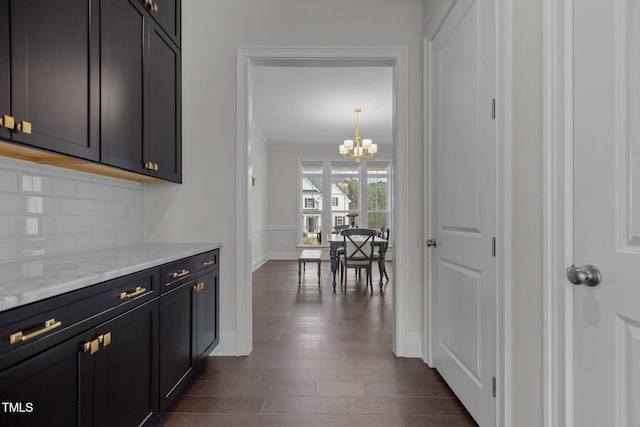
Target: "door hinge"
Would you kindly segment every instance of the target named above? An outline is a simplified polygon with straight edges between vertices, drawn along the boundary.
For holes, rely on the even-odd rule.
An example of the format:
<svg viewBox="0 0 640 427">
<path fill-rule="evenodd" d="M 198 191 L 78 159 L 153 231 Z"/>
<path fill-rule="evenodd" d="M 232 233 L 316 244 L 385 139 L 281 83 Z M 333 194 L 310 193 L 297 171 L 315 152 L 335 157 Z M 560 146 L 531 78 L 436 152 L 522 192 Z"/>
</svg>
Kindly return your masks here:
<svg viewBox="0 0 640 427">
<path fill-rule="evenodd" d="M 496 377 L 493 377 L 492 380 L 492 394 L 494 398 L 496 397 L 497 393 Z"/>
<path fill-rule="evenodd" d="M 492 257 L 496 257 L 496 238 L 494 237 L 492 237 Z"/>
<path fill-rule="evenodd" d="M 496 117 L 496 101 L 494 97 L 492 100 L 492 119 L 495 119 Z"/>
</svg>

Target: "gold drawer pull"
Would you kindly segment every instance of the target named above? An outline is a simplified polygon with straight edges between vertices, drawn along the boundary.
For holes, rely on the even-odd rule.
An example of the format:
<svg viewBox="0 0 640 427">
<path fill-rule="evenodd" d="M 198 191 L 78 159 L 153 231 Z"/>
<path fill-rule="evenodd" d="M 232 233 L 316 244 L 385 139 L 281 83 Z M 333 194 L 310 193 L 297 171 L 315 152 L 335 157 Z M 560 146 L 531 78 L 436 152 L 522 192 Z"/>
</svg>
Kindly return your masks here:
<svg viewBox="0 0 640 427">
<path fill-rule="evenodd" d="M 12 130 L 15 129 L 15 118 L 9 115 L 4 114 L 0 119 L 0 126 L 4 126 L 4 127 Z"/>
<path fill-rule="evenodd" d="M 204 261 L 203 264 L 206 267 L 217 264 L 215 260 L 206 260 L 208 261 Z"/>
<path fill-rule="evenodd" d="M 16 127 L 17 131 L 27 134 L 31 134 L 32 132 L 32 125 L 30 122 L 26 121 L 22 120 L 24 121 L 19 122 Z"/>
<path fill-rule="evenodd" d="M 12 344 L 26 341 L 58 327 L 62 325 L 62 321 L 56 321 L 55 319 L 51 319 L 46 321 L 43 328 L 23 336 L 22 330 L 16 333 L 10 335 L 10 344 Z"/>
<path fill-rule="evenodd" d="M 134 297 L 143 293 L 146 292 L 146 288 L 138 287 L 136 287 L 134 291 L 128 292 L 125 291 L 120 294 L 120 299 L 126 299 Z"/>
<path fill-rule="evenodd" d="M 193 290 L 197 292 L 199 292 L 204 289 L 205 283 L 203 282 L 199 282 L 193 286 Z"/>
<path fill-rule="evenodd" d="M 182 271 L 176 272 L 173 273 L 172 276 L 174 278 L 182 277 L 190 273 L 189 270 L 183 269 Z"/>
</svg>

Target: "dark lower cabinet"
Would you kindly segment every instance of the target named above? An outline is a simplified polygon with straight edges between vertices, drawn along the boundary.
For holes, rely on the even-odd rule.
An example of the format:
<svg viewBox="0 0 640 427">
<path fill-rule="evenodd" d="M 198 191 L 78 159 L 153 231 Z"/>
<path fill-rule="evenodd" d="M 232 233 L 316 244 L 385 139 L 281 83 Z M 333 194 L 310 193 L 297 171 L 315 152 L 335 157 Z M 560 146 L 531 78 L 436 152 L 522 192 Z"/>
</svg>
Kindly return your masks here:
<svg viewBox="0 0 640 427">
<path fill-rule="evenodd" d="M 157 347 L 159 335 L 158 322 L 160 316 L 157 298 L 91 330 L 54 347 L 0 374 L 0 426 L 30 426 L 49 425 L 72 426 L 112 426 L 117 427 L 151 425 L 159 415 L 157 372 L 158 366 Z"/>
<path fill-rule="evenodd" d="M 161 296 L 161 314 L 160 379 L 161 395 L 160 400 L 161 410 L 164 410 L 177 395 L 188 381 L 195 368 L 194 341 L 193 331 L 194 325 L 194 304 L 193 291 L 194 281 L 188 281 Z"/>
<path fill-rule="evenodd" d="M 91 392 L 80 386 L 80 354 L 79 349 L 83 341 L 91 339 L 91 334 L 89 333 L 68 340 L 12 368 L 0 373 L 0 425 L 5 426 L 26 427 L 52 425 L 69 426 L 80 425 L 80 413 L 79 406 L 84 400 L 81 394 Z"/>
<path fill-rule="evenodd" d="M 93 425 L 97 427 L 116 427 L 149 425 L 155 420 L 159 413 L 158 385 L 157 372 L 159 366 L 157 348 L 159 341 L 159 303 L 156 299 L 123 315 L 97 328 L 95 336 L 102 337 L 103 342 L 99 351 L 86 357 L 93 357 L 94 409 Z M 105 336 L 109 336 L 110 344 L 104 345 Z"/>
<path fill-rule="evenodd" d="M 161 296 L 161 355 L 160 359 L 161 401 L 161 410 L 165 410 L 168 405 L 181 391 L 191 378 L 201 361 L 208 356 L 218 342 L 219 305 L 218 268 L 188 280 Z"/>
<path fill-rule="evenodd" d="M 183 389 L 200 365 L 218 343 L 219 329 L 219 251 L 215 250 L 162 266 L 141 271 L 97 285 L 95 289 L 82 289 L 1 314 L 0 338 L 7 343 L 0 351 L 0 426 L 38 426 L 43 425 L 113 427 L 146 426 L 156 422 L 160 414 Z M 166 269 L 167 280 L 178 276 L 180 280 L 160 284 L 164 291 L 158 296 L 158 279 Z M 78 314 L 69 318 L 68 311 Z M 53 320 L 42 323 L 43 318 Z M 50 326 L 57 320 L 58 326 Z"/>
<path fill-rule="evenodd" d="M 198 279 L 195 303 L 196 320 L 195 327 L 196 357 L 201 360 L 207 357 L 219 341 L 218 333 L 219 313 L 219 286 L 218 282 L 219 276 L 217 269 Z"/>
</svg>

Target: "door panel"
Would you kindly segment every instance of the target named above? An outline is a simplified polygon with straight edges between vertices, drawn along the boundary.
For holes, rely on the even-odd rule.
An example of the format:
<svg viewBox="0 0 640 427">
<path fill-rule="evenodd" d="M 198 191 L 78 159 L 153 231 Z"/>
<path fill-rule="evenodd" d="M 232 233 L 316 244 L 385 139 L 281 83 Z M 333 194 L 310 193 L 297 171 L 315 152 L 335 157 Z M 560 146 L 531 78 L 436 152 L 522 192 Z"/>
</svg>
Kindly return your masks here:
<svg viewBox="0 0 640 427">
<path fill-rule="evenodd" d="M 497 217 L 496 194 L 496 141 L 495 122 L 491 116 L 495 82 L 494 2 L 490 0 L 458 0 L 433 41 L 431 53 L 431 160 L 430 169 L 432 188 L 431 229 L 438 246 L 431 250 L 430 275 L 432 295 L 431 306 L 433 364 L 472 415 L 481 426 L 495 426 L 496 416 L 493 382 L 496 370 L 496 265 L 492 250 L 492 239 L 495 235 Z"/>
<path fill-rule="evenodd" d="M 574 240 L 574 261 L 576 265 L 595 264 L 602 272 L 602 282 L 594 287 L 574 286 L 574 410 L 575 426 L 640 426 L 640 291 L 637 276 L 640 259 L 640 143 L 640 125 L 638 121 L 640 106 L 640 10 L 636 1 L 624 0 L 607 2 L 585 0 L 574 3 Z"/>
<path fill-rule="evenodd" d="M 143 162 L 143 140 L 148 137 L 145 130 L 148 123 L 144 109 L 144 101 L 146 94 L 143 72 L 144 44 L 143 39 L 148 30 L 145 20 L 145 12 L 136 0 L 114 0 L 102 3 L 102 29 L 101 52 L 103 65 L 101 72 L 101 159 L 103 163 L 134 171 L 141 171 Z"/>
<path fill-rule="evenodd" d="M 24 120 L 32 123 L 32 134 L 13 132 L 12 140 L 87 159 L 98 160 L 99 148 L 98 120 L 99 78 L 99 34 L 97 1 L 77 0 L 50 1 L 23 0 L 11 2 L 11 113 L 18 122 Z"/>
</svg>

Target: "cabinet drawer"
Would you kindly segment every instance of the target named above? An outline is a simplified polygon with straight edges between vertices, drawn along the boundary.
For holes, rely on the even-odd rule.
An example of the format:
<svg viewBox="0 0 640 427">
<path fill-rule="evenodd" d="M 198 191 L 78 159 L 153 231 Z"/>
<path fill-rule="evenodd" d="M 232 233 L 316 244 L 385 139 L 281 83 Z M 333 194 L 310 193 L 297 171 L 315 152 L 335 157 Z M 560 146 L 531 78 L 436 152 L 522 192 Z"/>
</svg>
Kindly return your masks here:
<svg viewBox="0 0 640 427">
<path fill-rule="evenodd" d="M 172 262 L 161 267 L 161 276 L 163 292 L 167 291 L 183 280 L 191 277 L 195 273 L 200 272 L 206 269 L 218 269 L 219 249 L 208 252 L 187 258 Z"/>
<path fill-rule="evenodd" d="M 0 313 L 0 347 L 0 370 L 8 366 L 58 343 L 76 333 L 94 326 L 107 317 L 116 315 L 158 296 L 157 286 L 158 280 L 157 269 L 150 269 L 120 278 L 98 284 L 52 298 Z"/>
</svg>

